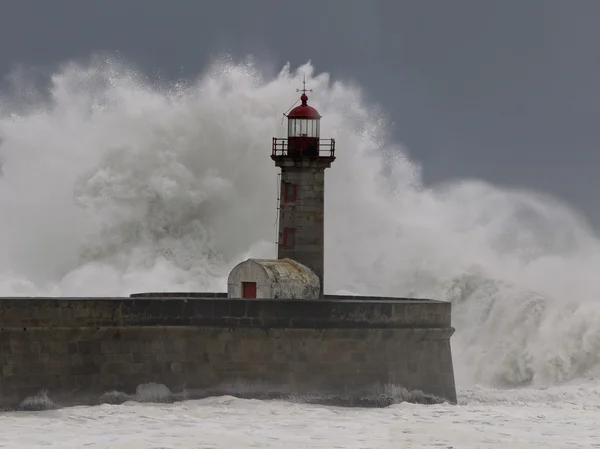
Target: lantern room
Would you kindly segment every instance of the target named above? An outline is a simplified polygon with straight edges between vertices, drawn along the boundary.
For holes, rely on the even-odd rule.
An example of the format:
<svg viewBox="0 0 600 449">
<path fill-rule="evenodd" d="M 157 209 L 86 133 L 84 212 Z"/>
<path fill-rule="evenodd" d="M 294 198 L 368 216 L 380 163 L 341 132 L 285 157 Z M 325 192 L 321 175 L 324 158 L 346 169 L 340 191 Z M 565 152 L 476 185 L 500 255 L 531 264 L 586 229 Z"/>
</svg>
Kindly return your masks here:
<svg viewBox="0 0 600 449">
<path fill-rule="evenodd" d="M 275 160 L 291 157 L 292 159 L 305 158 L 325 158 L 334 161 L 335 143 L 334 139 L 320 139 L 320 122 L 321 116 L 317 110 L 308 104 L 307 90 L 304 83 L 304 88 L 299 91 L 303 93 L 300 98 L 301 104 L 293 108 L 288 114 L 284 114 L 288 120 L 287 138 L 273 138 L 273 147 L 272 158 Z"/>
<path fill-rule="evenodd" d="M 320 120 L 321 117 L 317 110 L 307 104 L 308 97 L 304 91 L 300 99 L 302 104 L 289 111 L 291 112 L 287 115 L 288 121 L 288 151 L 291 153 L 298 153 L 304 156 L 319 156 Z"/>
</svg>

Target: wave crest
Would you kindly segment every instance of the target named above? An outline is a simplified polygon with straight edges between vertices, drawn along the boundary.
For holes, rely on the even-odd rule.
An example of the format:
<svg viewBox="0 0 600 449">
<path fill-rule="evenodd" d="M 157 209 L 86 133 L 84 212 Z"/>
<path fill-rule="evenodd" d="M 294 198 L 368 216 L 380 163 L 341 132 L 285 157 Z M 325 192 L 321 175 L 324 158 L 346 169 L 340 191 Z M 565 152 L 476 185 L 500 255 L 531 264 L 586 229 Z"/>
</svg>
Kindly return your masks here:
<svg viewBox="0 0 600 449">
<path fill-rule="evenodd" d="M 315 91 L 310 100 L 323 115 L 322 136 L 337 138 L 338 158 L 327 174 L 326 219 L 326 290 L 382 295 L 429 296 L 453 302 L 456 334 L 453 340 L 457 373 L 463 382 L 507 386 L 553 384 L 596 375 L 600 360 L 598 240 L 584 218 L 553 198 L 523 190 L 499 188 L 477 180 L 461 180 L 428 187 L 421 182 L 421 166 L 411 160 L 405 148 L 388 140 L 385 115 L 365 102 L 358 87 L 334 80 L 306 64 L 294 70 L 287 64 L 276 76 L 266 76 L 254 62 L 218 61 L 196 80 L 169 84 L 154 82 L 124 62 L 95 57 L 88 63 L 67 63 L 52 74 L 47 85 L 40 88 L 27 77 L 14 73 L 12 90 L 3 92 L 0 107 L 0 294 L 122 295 L 137 291 L 223 290 L 228 270 L 246 256 L 271 257 L 275 255 L 277 172 L 270 159 L 270 137 L 285 134 L 281 113 L 296 100 L 295 90 L 304 76 Z"/>
</svg>

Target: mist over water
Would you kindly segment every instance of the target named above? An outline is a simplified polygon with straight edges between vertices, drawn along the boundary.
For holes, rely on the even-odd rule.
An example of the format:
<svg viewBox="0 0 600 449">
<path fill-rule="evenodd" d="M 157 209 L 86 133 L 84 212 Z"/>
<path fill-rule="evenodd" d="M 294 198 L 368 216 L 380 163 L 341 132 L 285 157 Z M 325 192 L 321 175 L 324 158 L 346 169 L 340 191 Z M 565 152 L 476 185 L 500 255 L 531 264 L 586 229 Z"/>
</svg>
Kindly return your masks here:
<svg viewBox="0 0 600 449">
<path fill-rule="evenodd" d="M 400 145 L 389 140 L 385 115 L 362 99 L 360 88 L 333 80 L 327 73 L 317 73 L 309 63 L 297 69 L 287 66 L 271 77 L 251 62 L 218 61 L 196 80 L 170 84 L 157 83 L 122 62 L 96 58 L 86 64 L 68 63 L 52 74 L 49 84 L 41 89 L 24 75 L 15 73 L 12 85 L 0 95 L 0 295 L 126 295 L 138 291 L 225 290 L 229 268 L 246 257 L 275 257 L 277 173 L 270 157 L 271 136 L 286 136 L 281 113 L 294 103 L 303 75 L 314 92 L 308 99 L 323 115 L 321 136 L 335 138 L 338 158 L 326 173 L 326 291 L 423 297 L 453 301 L 455 368 L 460 386 L 478 384 L 497 387 L 548 386 L 592 380 L 600 373 L 600 244 L 589 224 L 566 205 L 545 195 L 512 188 L 499 188 L 477 180 L 462 180 L 435 186 L 423 186 L 420 167 Z"/>
</svg>

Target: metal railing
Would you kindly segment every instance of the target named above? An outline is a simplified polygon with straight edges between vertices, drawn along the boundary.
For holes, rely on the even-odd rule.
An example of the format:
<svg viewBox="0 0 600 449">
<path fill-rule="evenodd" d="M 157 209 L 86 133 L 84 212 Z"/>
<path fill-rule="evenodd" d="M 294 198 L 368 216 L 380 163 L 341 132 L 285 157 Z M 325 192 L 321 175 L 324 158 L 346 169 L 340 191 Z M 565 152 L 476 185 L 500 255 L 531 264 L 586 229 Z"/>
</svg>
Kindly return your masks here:
<svg viewBox="0 0 600 449">
<path fill-rule="evenodd" d="M 335 157 L 335 139 L 320 139 L 316 142 L 314 138 L 293 138 L 290 146 L 290 138 L 273 138 L 272 151 L 272 156 L 277 157 L 285 156 L 294 157 Z"/>
</svg>

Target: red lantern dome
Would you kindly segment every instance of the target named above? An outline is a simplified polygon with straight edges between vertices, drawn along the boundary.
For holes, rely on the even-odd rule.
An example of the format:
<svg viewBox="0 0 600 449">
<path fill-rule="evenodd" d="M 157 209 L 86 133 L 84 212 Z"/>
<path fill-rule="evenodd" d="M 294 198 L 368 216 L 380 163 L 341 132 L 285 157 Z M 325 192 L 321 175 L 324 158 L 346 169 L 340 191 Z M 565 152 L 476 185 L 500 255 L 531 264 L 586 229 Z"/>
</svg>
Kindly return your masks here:
<svg viewBox="0 0 600 449">
<path fill-rule="evenodd" d="M 300 98 L 302 103 L 302 104 L 298 106 L 291 110 L 287 117 L 290 119 L 308 119 L 317 120 L 321 118 L 321 117 L 317 110 L 311 106 L 307 105 L 308 97 L 304 92 Z"/>
</svg>

